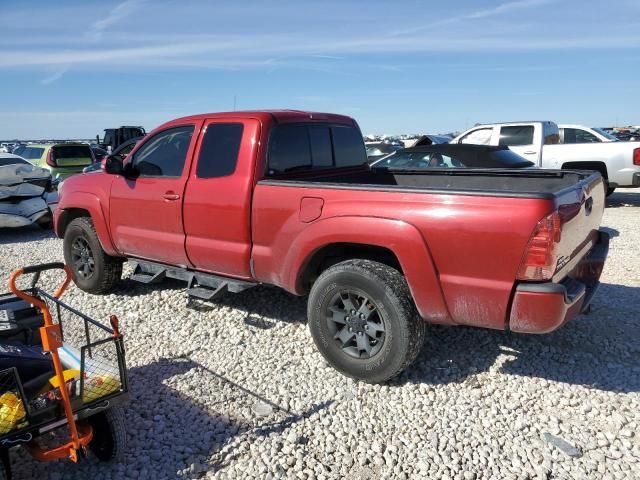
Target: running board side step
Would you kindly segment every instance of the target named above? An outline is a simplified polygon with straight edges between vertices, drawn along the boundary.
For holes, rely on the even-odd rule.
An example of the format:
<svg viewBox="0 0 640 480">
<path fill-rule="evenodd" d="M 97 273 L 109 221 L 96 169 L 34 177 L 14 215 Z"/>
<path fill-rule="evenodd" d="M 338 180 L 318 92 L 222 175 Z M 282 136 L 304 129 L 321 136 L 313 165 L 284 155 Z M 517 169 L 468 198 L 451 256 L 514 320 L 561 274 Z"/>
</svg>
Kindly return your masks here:
<svg viewBox="0 0 640 480">
<path fill-rule="evenodd" d="M 134 272 L 131 276 L 130 279 L 141 283 L 148 284 L 158 283 L 165 279 L 166 275 L 164 270 L 160 270 L 154 273 L 146 273 L 138 266 L 135 267 Z"/>
<path fill-rule="evenodd" d="M 187 293 L 189 296 L 208 301 L 217 299 L 228 292 L 233 293 L 239 293 L 258 284 L 254 282 L 244 281 L 191 270 L 184 267 L 171 266 L 149 261 L 136 259 L 127 259 L 133 268 L 133 273 L 129 279 L 147 284 L 156 283 L 160 282 L 166 278 L 181 280 L 187 282 Z"/>
<path fill-rule="evenodd" d="M 192 287 L 187 290 L 187 294 L 191 297 L 195 297 L 202 300 L 211 301 L 222 296 L 229 291 L 227 283 L 223 283 L 215 289 L 199 286 Z"/>
</svg>

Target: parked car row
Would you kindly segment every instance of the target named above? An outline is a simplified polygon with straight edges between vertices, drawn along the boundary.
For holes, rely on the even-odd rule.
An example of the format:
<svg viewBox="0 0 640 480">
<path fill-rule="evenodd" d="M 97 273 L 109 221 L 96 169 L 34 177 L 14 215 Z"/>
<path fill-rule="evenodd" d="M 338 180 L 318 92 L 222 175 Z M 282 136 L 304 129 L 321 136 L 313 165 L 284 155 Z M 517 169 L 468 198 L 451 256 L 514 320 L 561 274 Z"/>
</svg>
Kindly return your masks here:
<svg viewBox="0 0 640 480">
<path fill-rule="evenodd" d="M 578 125 L 559 125 L 549 121 L 519 122 L 477 125 L 454 138 L 451 143 L 466 144 L 503 145 L 542 168 L 563 169 L 581 169 L 598 171 L 606 181 L 608 194 L 612 194 L 616 187 L 640 187 L 640 142 L 620 142 L 603 131 Z"/>
<path fill-rule="evenodd" d="M 444 136 L 426 135 L 418 139 L 412 147 L 418 147 L 444 143 L 463 145 L 482 145 L 508 148 L 537 167 L 557 169 L 581 169 L 598 171 L 606 181 L 608 195 L 612 194 L 617 187 L 640 187 L 640 142 L 622 142 L 613 134 L 603 129 L 571 124 L 558 125 L 550 121 L 534 121 L 491 124 L 479 124 L 452 138 Z M 397 165 L 404 164 L 405 160 L 393 159 L 405 150 L 399 148 L 383 150 L 379 144 L 367 144 L 367 153 L 370 163 L 378 165 Z M 482 156 L 477 158 L 473 168 L 492 168 L 497 164 Z M 437 168 L 441 162 L 421 161 L 412 162 L 414 168 L 419 165 L 423 168 Z M 448 165 L 452 166 L 472 168 L 463 162 Z M 457 147 L 452 147 L 448 152 L 455 153 Z M 466 151 L 460 148 L 459 155 L 463 155 Z M 510 168 L 506 163 L 503 168 Z"/>
</svg>

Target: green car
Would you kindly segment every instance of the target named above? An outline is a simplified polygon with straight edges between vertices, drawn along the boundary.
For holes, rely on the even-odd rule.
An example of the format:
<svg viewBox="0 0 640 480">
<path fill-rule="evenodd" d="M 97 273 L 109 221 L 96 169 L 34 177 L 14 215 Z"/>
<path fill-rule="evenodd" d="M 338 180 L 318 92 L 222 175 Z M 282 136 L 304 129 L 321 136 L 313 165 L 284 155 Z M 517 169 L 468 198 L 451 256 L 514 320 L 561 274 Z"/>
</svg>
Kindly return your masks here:
<svg viewBox="0 0 640 480">
<path fill-rule="evenodd" d="M 63 179 L 77 173 L 81 173 L 84 168 L 92 164 L 95 160 L 89 145 L 78 143 L 64 143 L 62 144 L 30 144 L 20 151 L 20 155 L 35 165 L 50 170 L 53 177 Z"/>
</svg>

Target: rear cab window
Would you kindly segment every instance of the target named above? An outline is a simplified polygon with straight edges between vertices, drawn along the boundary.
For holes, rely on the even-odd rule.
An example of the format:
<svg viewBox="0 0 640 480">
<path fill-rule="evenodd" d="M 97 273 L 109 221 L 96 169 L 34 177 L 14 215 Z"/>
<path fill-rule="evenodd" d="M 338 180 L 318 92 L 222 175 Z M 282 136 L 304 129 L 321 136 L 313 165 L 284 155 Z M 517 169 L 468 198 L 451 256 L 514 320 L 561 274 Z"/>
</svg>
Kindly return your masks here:
<svg viewBox="0 0 640 480">
<path fill-rule="evenodd" d="M 367 157 L 364 142 L 359 130 L 352 125 L 300 124 L 285 124 L 275 127 L 270 137 L 269 141 L 267 162 L 268 162 L 267 176 L 275 176 L 292 172 L 334 168 L 352 167 L 367 164 Z"/>
</svg>

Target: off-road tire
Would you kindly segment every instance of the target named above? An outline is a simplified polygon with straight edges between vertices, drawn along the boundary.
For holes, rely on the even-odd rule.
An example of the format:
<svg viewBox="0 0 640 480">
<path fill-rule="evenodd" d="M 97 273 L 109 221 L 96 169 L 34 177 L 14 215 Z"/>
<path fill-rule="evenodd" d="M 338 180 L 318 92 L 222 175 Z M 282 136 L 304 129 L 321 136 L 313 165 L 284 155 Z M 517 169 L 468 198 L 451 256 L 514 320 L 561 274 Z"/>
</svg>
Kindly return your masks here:
<svg viewBox="0 0 640 480">
<path fill-rule="evenodd" d="M 426 323 L 419 315 L 417 311 L 404 276 L 394 268 L 371 260 L 353 259 L 336 264 L 323 272 L 312 286 L 308 303 L 308 319 L 310 331 L 318 350 L 335 369 L 347 376 L 370 383 L 382 383 L 394 377 L 415 361 L 424 343 L 426 332 Z M 346 353 L 335 341 L 329 326 L 328 309 L 334 297 L 345 289 L 361 291 L 377 306 L 385 325 L 385 338 L 379 351 L 368 358 L 355 358 Z"/>
<path fill-rule="evenodd" d="M 87 421 L 92 426 L 93 432 L 93 437 L 91 441 L 88 445 L 90 451 L 102 462 L 117 462 L 122 460 L 126 447 L 126 433 L 124 415 L 119 407 L 114 407 L 89 417 Z"/>
<path fill-rule="evenodd" d="M 65 263 L 71 267 L 75 284 L 82 290 L 94 294 L 100 294 L 109 292 L 121 279 L 123 259 L 106 254 L 103 250 L 91 219 L 87 217 L 80 217 L 71 221 L 65 231 L 63 247 Z M 73 263 L 71 251 L 73 241 L 81 236 L 84 239 L 90 248 L 94 260 L 95 270 L 92 276 L 84 278 L 79 275 Z"/>
</svg>

